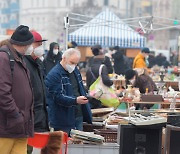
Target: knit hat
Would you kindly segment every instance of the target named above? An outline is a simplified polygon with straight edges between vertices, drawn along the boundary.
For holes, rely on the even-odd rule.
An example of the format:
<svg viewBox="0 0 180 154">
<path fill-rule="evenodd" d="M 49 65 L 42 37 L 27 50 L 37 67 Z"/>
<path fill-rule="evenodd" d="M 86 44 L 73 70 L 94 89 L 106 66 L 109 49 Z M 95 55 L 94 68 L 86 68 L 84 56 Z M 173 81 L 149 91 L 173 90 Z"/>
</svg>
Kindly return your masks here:
<svg viewBox="0 0 180 154">
<path fill-rule="evenodd" d="M 34 39 L 32 34 L 29 30 L 29 27 L 28 26 L 20 25 L 20 26 L 16 28 L 16 29 L 12 35 L 10 39 L 10 42 L 13 44 L 23 46 L 29 45 L 33 43 Z"/>
<path fill-rule="evenodd" d="M 146 53 L 150 53 L 150 52 L 149 48 L 144 48 L 140 51 Z"/>
<path fill-rule="evenodd" d="M 135 71 L 131 69 L 127 70 L 125 74 L 125 78 L 128 80 L 132 79 L 136 74 L 136 71 Z"/>
<path fill-rule="evenodd" d="M 46 39 L 42 39 L 42 36 L 37 32 L 33 30 L 33 31 L 30 32 L 32 33 L 34 38 L 34 42 L 41 42 L 48 41 Z"/>
</svg>

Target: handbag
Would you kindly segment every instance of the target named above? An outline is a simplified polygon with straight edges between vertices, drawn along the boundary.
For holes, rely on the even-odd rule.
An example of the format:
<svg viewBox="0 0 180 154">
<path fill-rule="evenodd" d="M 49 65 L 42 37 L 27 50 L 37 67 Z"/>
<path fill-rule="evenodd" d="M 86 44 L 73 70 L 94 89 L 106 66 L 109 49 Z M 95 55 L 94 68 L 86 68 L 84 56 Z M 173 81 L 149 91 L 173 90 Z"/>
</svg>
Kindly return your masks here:
<svg viewBox="0 0 180 154">
<path fill-rule="evenodd" d="M 99 76 L 96 80 L 90 87 L 89 91 L 89 95 L 94 98 L 101 101 L 102 105 L 109 107 L 113 107 L 117 108 L 118 107 L 120 103 L 118 97 L 116 95 L 115 91 L 113 90 L 114 89 L 103 84 L 101 73 L 102 75 L 102 69 L 104 66 L 105 65 L 101 65 L 99 69 Z"/>
</svg>

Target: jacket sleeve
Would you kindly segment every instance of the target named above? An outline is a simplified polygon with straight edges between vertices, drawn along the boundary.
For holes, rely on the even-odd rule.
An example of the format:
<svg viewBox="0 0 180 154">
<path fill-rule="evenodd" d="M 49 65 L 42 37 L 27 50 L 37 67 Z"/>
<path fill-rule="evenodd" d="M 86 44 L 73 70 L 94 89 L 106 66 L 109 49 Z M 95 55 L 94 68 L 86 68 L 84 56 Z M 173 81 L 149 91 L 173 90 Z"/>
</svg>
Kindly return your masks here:
<svg viewBox="0 0 180 154">
<path fill-rule="evenodd" d="M 113 68 L 109 57 L 105 56 L 105 59 L 104 64 L 105 64 L 107 68 L 108 74 L 112 74 L 113 72 Z"/>
<path fill-rule="evenodd" d="M 46 77 L 45 82 L 46 87 L 47 91 L 47 94 L 51 96 L 50 99 L 53 99 L 54 102 L 60 105 L 68 107 L 75 105 L 77 105 L 76 101 L 76 97 L 73 96 L 69 96 L 64 93 L 66 93 L 63 87 L 62 80 L 63 79 L 59 78 L 55 75 L 50 74 Z"/>
<path fill-rule="evenodd" d="M 108 74 L 106 66 L 103 66 L 101 75 L 102 79 L 102 80 L 104 84 L 105 85 L 109 87 L 113 85 L 113 83 L 110 79 L 108 75 Z"/>
<path fill-rule="evenodd" d="M 1 69 L 0 74 L 0 110 L 4 113 L 6 113 L 9 118 L 16 118 L 20 116 L 21 115 L 19 110 L 12 95 L 12 78 L 8 55 L 4 52 L 0 52 L 0 71 Z"/>
</svg>

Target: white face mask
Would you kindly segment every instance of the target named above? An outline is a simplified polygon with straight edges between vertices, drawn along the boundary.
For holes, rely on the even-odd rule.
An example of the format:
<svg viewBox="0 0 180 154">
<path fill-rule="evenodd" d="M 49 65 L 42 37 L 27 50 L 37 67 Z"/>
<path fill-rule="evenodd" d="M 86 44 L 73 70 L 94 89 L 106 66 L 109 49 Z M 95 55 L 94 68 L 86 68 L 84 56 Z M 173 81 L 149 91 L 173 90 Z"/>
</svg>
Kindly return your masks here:
<svg viewBox="0 0 180 154">
<path fill-rule="evenodd" d="M 26 51 L 25 54 L 26 55 L 31 55 L 33 51 L 33 46 L 31 44 Z"/>
<path fill-rule="evenodd" d="M 72 73 L 74 70 L 76 66 L 77 65 L 72 65 L 66 64 L 66 68 L 69 73 Z"/>
<path fill-rule="evenodd" d="M 34 55 L 38 57 L 40 57 L 44 54 L 44 50 L 42 46 L 40 46 L 34 49 Z"/>
<path fill-rule="evenodd" d="M 54 49 L 53 52 L 54 55 L 57 55 L 59 51 L 58 49 Z"/>
</svg>

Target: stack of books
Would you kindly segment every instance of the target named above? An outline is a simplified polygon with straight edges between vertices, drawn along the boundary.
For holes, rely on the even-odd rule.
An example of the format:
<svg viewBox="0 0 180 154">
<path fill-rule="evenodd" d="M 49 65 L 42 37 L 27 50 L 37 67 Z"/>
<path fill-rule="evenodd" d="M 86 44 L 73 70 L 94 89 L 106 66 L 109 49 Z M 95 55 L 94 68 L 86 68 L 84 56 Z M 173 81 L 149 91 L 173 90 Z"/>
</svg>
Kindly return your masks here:
<svg viewBox="0 0 180 154">
<path fill-rule="evenodd" d="M 85 132 L 77 130 L 72 129 L 70 134 L 71 134 L 72 139 L 75 141 L 76 141 L 76 144 L 79 140 L 79 143 L 88 144 L 102 144 L 104 140 L 104 137 L 100 135 L 97 135 L 92 132 Z"/>
</svg>

